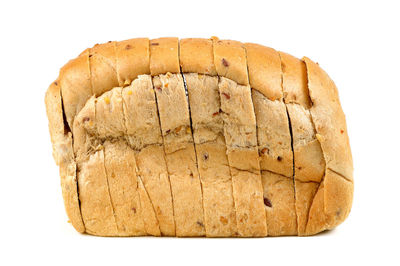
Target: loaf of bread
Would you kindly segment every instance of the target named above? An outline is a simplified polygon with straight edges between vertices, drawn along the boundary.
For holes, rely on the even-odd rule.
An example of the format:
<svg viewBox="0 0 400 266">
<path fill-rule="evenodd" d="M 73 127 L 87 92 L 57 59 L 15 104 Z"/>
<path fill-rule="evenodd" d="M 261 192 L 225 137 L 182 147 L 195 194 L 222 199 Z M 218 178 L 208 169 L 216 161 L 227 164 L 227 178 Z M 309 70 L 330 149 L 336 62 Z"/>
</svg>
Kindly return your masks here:
<svg viewBox="0 0 400 266">
<path fill-rule="evenodd" d="M 143 38 L 102 44 L 86 50 L 63 67 L 57 80 L 50 85 L 45 98 L 54 158 L 60 169 L 62 191 L 67 214 L 72 224 L 78 232 L 102 236 L 166 236 L 255 237 L 291 235 L 311 235 L 334 228 L 347 217 L 351 209 L 353 194 L 353 165 L 344 113 L 341 107 L 336 86 L 318 64 L 305 57 L 300 60 L 288 54 L 256 44 L 213 38 L 209 39 Z"/>
</svg>

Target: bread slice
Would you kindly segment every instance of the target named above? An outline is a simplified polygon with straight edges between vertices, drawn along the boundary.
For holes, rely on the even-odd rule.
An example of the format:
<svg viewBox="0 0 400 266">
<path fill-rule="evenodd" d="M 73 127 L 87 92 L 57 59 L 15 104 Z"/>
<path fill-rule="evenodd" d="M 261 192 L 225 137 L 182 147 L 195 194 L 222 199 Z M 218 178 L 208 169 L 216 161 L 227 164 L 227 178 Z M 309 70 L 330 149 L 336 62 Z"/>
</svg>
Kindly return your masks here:
<svg viewBox="0 0 400 266">
<path fill-rule="evenodd" d="M 76 164 L 73 149 L 73 144 L 72 133 L 67 123 L 64 119 L 63 113 L 62 98 L 61 98 L 59 81 L 55 81 L 50 86 L 46 93 L 45 99 L 47 116 L 49 120 L 49 128 L 53 151 L 53 157 L 56 163 L 59 167 L 61 182 L 62 193 L 67 214 L 72 224 L 77 231 L 83 233 L 85 230 L 80 210 L 80 205 L 78 197 L 76 171 Z"/>
<path fill-rule="evenodd" d="M 125 122 L 122 93 L 122 88 L 117 87 L 112 90 L 105 93 L 96 99 L 96 136 L 102 140 L 106 140 L 102 144 L 105 149 L 105 166 L 111 199 L 116 219 L 119 235 L 138 235 L 143 234 L 143 221 L 147 233 L 151 234 L 160 235 L 159 225 L 155 215 L 154 209 L 150 204 L 145 205 L 143 202 L 148 201 L 147 197 L 140 197 L 143 188 L 137 185 L 139 184 L 138 168 L 136 163 L 135 152 L 126 143 L 125 137 L 127 133 Z M 139 208 L 142 212 L 134 211 Z M 140 224 L 138 228 L 133 227 Z M 153 218 L 151 221 L 148 217 Z"/>
<path fill-rule="evenodd" d="M 261 161 L 260 162 L 264 191 L 264 201 L 266 206 L 268 231 L 268 235 L 274 236 L 283 235 L 297 235 L 297 224 L 295 202 L 295 193 L 293 177 L 293 153 L 291 145 L 291 137 L 289 120 L 285 103 L 283 102 L 282 79 L 281 67 L 279 55 L 274 49 L 256 44 L 247 43 L 245 44 L 248 68 L 257 125 L 257 143 Z"/>
<path fill-rule="evenodd" d="M 189 108 L 183 81 L 181 74 L 170 74 L 180 72 L 179 59 L 179 42 L 177 38 L 161 38 L 150 41 L 150 70 L 153 77 L 153 87 L 155 91 L 158 110 L 163 141 L 164 150 L 171 187 L 177 236 L 198 236 L 205 235 L 202 190 L 198 172 L 192 134 L 190 124 Z"/>
<path fill-rule="evenodd" d="M 126 138 L 129 144 L 135 151 L 135 155 L 137 172 L 143 187 L 147 192 L 142 194 L 148 197 L 154 210 L 156 218 L 159 224 L 159 230 L 162 235 L 169 236 L 175 236 L 175 226 L 171 191 L 168 173 L 163 149 L 161 132 L 155 96 L 153 89 L 152 78 L 148 75 L 141 75 L 130 84 L 132 85 L 122 88 L 123 110 L 126 129 Z"/>
<path fill-rule="evenodd" d="M 222 115 L 224 122 L 224 133 L 226 140 L 228 158 L 231 171 L 234 197 L 236 209 L 236 216 L 239 235 L 247 237 L 252 236 L 263 236 L 267 235 L 267 231 L 266 216 L 263 201 L 263 193 L 257 148 L 256 129 L 256 124 L 251 97 L 250 87 L 240 85 L 228 79 L 221 77 L 219 84 L 219 89 L 221 100 L 221 105 Z"/>
<path fill-rule="evenodd" d="M 87 233 L 107 236 L 118 235 L 117 227 L 110 195 L 104 163 L 104 151 L 100 141 L 96 136 L 96 97 L 91 97 L 79 113 L 74 120 L 73 132 L 74 140 L 73 145 L 77 167 L 78 192 L 80 203 L 82 217 Z"/>
<path fill-rule="evenodd" d="M 203 197 L 204 215 L 206 236 L 213 237 L 225 237 L 237 234 L 236 215 L 232 191 L 232 180 L 226 152 L 226 146 L 223 134 L 223 121 L 220 114 L 220 102 L 218 88 L 218 78 L 194 73 L 184 74 L 188 92 L 190 107 L 194 140 L 198 165 L 203 191 Z"/>
<path fill-rule="evenodd" d="M 305 57 L 303 59 L 307 69 L 308 87 L 312 104 L 310 111 L 316 131 L 316 136 L 320 143 L 326 164 L 324 182 L 323 201 L 315 201 L 315 208 L 310 209 L 310 218 L 313 209 L 324 209 L 324 215 L 318 212 L 318 222 L 314 227 L 310 225 L 307 228 L 307 234 L 313 234 L 322 229 L 330 229 L 341 223 L 348 215 L 350 211 L 352 203 L 354 186 L 353 181 L 353 164 L 347 131 L 346 120 L 339 101 L 338 91 L 334 83 L 326 73 L 316 63 Z"/>
<path fill-rule="evenodd" d="M 88 220 L 92 226 L 91 233 L 104 236 L 111 235 L 144 235 L 142 218 L 140 214 L 139 198 L 137 192 L 136 171 L 129 171 L 130 167 L 135 169 L 135 161 L 125 150 L 124 155 L 124 162 L 119 161 L 121 154 L 116 154 L 120 150 L 116 150 L 115 145 L 106 140 L 106 138 L 115 141 L 124 134 L 121 92 L 120 87 L 107 92 L 98 98 L 92 97 L 79 113 L 74 125 L 75 141 L 75 149 L 79 172 L 80 196 L 84 221 Z M 110 215 L 110 209 L 114 219 L 109 218 L 108 225 L 103 225 L 101 217 Z M 100 205 L 91 201 L 91 196 L 103 200 Z M 86 171 L 88 167 L 93 168 L 88 172 Z M 121 143 L 118 148 L 123 148 Z M 114 226 L 109 225 L 114 222 Z M 121 190 L 125 193 L 120 194 Z"/>
<path fill-rule="evenodd" d="M 214 52 L 214 60 L 217 72 L 220 76 L 219 87 L 222 115 L 224 122 L 224 132 L 227 148 L 228 159 L 231 170 L 234 197 L 236 209 L 236 216 L 239 236 L 267 236 L 267 228 L 265 208 L 263 202 L 263 191 L 257 145 L 256 122 L 250 87 L 248 81 L 246 54 L 244 49 L 241 43 L 233 41 L 222 41 L 214 38 L 213 42 Z"/>
<path fill-rule="evenodd" d="M 202 191 L 197 167 L 196 158 L 190 124 L 189 112 L 183 80 L 180 74 L 172 74 L 168 73 L 165 75 L 161 75 L 153 77 L 153 83 L 157 98 L 158 109 L 159 113 L 164 144 L 165 154 L 171 185 L 177 236 L 201 236 L 205 234 L 203 208 Z"/>
<path fill-rule="evenodd" d="M 280 52 L 283 75 L 283 87 L 288 113 L 291 119 L 293 142 L 295 173 L 296 203 L 298 230 L 298 235 L 307 235 L 306 228 L 309 222 L 310 212 L 314 199 L 318 199 L 321 192 L 317 195 L 317 192 L 323 188 L 323 184 L 320 185 L 325 173 L 325 163 L 320 144 L 316 137 L 316 133 L 309 109 L 311 106 L 307 84 L 307 74 L 305 64 L 300 60 L 290 55 Z"/>
<path fill-rule="evenodd" d="M 295 164 L 295 177 L 296 199 L 296 205 L 298 224 L 298 230 L 300 235 L 304 235 L 309 218 L 310 208 L 315 194 L 320 187 L 320 184 L 325 174 L 325 163 L 319 141 L 316 138 L 314 127 L 308 110 L 304 108 L 301 104 L 293 103 L 289 103 L 287 104 L 293 130 L 293 141 Z"/>
</svg>

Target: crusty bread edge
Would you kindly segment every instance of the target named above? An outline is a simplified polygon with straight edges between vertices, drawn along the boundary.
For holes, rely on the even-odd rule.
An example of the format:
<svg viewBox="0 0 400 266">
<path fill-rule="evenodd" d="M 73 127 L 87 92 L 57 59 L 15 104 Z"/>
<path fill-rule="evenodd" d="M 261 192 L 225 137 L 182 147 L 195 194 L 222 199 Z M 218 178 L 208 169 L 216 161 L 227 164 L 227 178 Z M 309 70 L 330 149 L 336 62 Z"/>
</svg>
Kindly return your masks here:
<svg viewBox="0 0 400 266">
<path fill-rule="evenodd" d="M 70 221 L 76 230 L 81 233 L 85 232 L 85 228 L 81 214 L 78 193 L 76 174 L 76 165 L 72 145 L 72 134 L 66 127 L 66 121 L 64 121 L 64 116 L 62 104 L 62 99 L 60 91 L 59 82 L 55 80 L 49 87 L 46 93 L 45 98 L 46 110 L 49 121 L 49 129 L 52 143 L 54 160 L 59 167 L 61 181 L 61 185 L 65 208 Z"/>
<path fill-rule="evenodd" d="M 302 57 L 306 67 L 309 93 L 312 104 L 310 108 L 312 120 L 315 126 L 316 133 L 317 138 L 320 143 L 326 163 L 325 175 L 321 183 L 323 182 L 323 197 L 313 203 L 317 205 L 324 205 L 316 208 L 321 211 L 320 217 L 317 222 L 319 226 L 307 224 L 306 235 L 312 235 L 324 230 L 328 230 L 332 229 L 344 221 L 349 215 L 352 205 L 354 189 L 353 176 L 353 164 L 347 130 L 347 127 L 343 130 L 337 127 L 337 124 L 342 124 L 346 126 L 345 118 L 342 110 L 337 92 L 337 88 L 325 71 L 321 69 L 319 65 L 306 57 Z M 327 115 L 321 112 L 315 112 L 315 105 L 324 105 L 324 107 L 332 109 L 333 113 L 333 117 L 326 117 Z M 341 152 L 346 156 L 343 157 L 335 157 L 331 152 L 333 147 L 329 146 L 339 142 L 342 148 Z M 340 165 L 344 164 L 345 174 L 339 173 L 333 169 L 336 165 Z M 328 99 L 324 99 L 316 98 L 314 94 L 325 95 Z M 337 138 L 338 134 L 331 131 L 340 131 L 344 138 Z M 335 90 L 333 96 L 330 90 Z"/>
</svg>

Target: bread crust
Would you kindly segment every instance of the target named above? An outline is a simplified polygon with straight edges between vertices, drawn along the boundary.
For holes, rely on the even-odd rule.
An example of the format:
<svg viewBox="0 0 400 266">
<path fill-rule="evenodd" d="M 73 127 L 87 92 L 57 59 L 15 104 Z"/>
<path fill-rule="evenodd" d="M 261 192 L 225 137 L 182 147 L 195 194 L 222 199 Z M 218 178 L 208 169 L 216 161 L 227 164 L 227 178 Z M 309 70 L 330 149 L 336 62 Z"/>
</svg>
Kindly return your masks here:
<svg viewBox="0 0 400 266">
<path fill-rule="evenodd" d="M 63 99 L 64 110 L 67 121 L 70 128 L 73 129 L 73 125 L 75 117 L 79 111 L 83 108 L 87 101 L 92 95 L 92 87 L 90 77 L 89 54 L 89 49 L 87 49 L 78 57 L 69 61 L 68 63 L 61 68 L 59 75 L 59 82 L 61 93 L 63 96 L 62 101 Z"/>
<path fill-rule="evenodd" d="M 93 48 L 89 49 L 89 56 L 90 76 L 92 88 L 92 93 L 96 96 L 100 96 L 105 92 L 119 85 L 118 80 L 116 55 L 115 42 L 111 41 L 103 44 L 96 44 Z"/>
<path fill-rule="evenodd" d="M 345 116 L 340 105 L 338 91 L 335 84 L 325 72 L 315 63 L 305 56 L 303 60 L 307 66 L 308 86 L 312 103 L 312 107 L 310 109 L 316 129 L 317 133 L 321 136 L 320 140 L 323 151 L 329 168 L 339 173 L 351 181 L 353 180 L 353 162 L 350 147 Z"/>
<path fill-rule="evenodd" d="M 172 73 L 180 73 L 179 58 L 179 42 L 178 38 L 174 38 L 170 37 L 171 38 L 164 38 L 152 39 L 150 42 L 150 70 L 152 77 L 160 74 L 165 74 L 169 72 Z"/>
<path fill-rule="evenodd" d="M 140 75 L 146 74 L 150 74 L 150 57 L 149 38 L 136 38 L 114 43 L 116 51 L 116 70 L 117 70 L 119 86 L 125 86 L 131 84 L 133 80 L 137 78 Z"/>
<path fill-rule="evenodd" d="M 49 128 L 53 151 L 53 157 L 56 163 L 59 167 L 61 182 L 62 194 L 67 215 L 71 223 L 77 231 L 81 233 L 85 232 L 85 227 L 81 216 L 80 205 L 78 197 L 76 173 L 76 166 L 72 144 L 72 134 L 69 130 L 65 128 L 67 121 L 64 121 L 63 115 L 62 100 L 60 90 L 59 81 L 54 81 L 49 87 L 46 93 L 45 98 L 46 110 L 49 121 Z"/>
<path fill-rule="evenodd" d="M 214 64 L 217 72 L 219 76 L 225 77 L 234 81 L 241 85 L 249 85 L 249 82 L 247 69 L 246 54 L 243 48 L 243 44 L 237 41 L 229 40 L 219 40 L 217 37 L 212 38 L 213 42 L 213 46 Z"/>
<path fill-rule="evenodd" d="M 274 49 L 257 44 L 251 43 L 247 43 L 244 45 L 246 49 L 247 63 L 249 76 L 249 80 L 251 88 L 256 90 L 260 92 L 265 97 L 272 101 L 278 100 L 282 100 L 283 96 L 281 86 L 281 75 L 280 62 L 279 57 L 277 53 Z"/>
<path fill-rule="evenodd" d="M 317 134 L 317 138 L 321 144 L 322 149 L 326 164 L 324 183 L 323 206 L 323 211 L 325 215 L 320 215 L 320 219 L 324 221 L 325 230 L 333 228 L 344 221 L 349 214 L 351 209 L 354 189 L 353 178 L 353 164 L 347 131 L 346 120 L 339 101 L 338 91 L 334 83 L 326 73 L 315 63 L 306 57 L 303 60 L 307 66 L 308 87 L 312 104 L 310 110 Z M 311 228 L 307 228 L 309 234 L 317 233 Z"/>
<path fill-rule="evenodd" d="M 260 45 L 213 38 L 209 39 L 194 38 L 179 40 L 175 38 L 161 38 L 151 40 L 144 38 L 101 44 L 85 50 L 62 68 L 56 84 L 51 85 L 46 94 L 46 104 L 54 158 L 59 165 L 64 201 L 68 216 L 77 231 L 100 235 L 188 235 L 227 236 L 235 234 L 235 226 L 229 222 L 231 229 L 207 233 L 206 227 L 213 223 L 204 220 L 202 203 L 196 208 L 193 222 L 182 221 L 191 215 L 185 210 L 181 215 L 176 213 L 172 201 L 169 206 L 156 203 L 168 198 L 166 194 L 157 198 L 158 190 L 167 190 L 172 171 L 179 172 L 184 169 L 177 162 L 183 158 L 188 159 L 195 179 L 198 179 L 200 153 L 221 146 L 217 153 L 222 155 L 224 138 L 232 181 L 242 180 L 233 187 L 234 207 L 239 236 L 261 236 L 270 235 L 297 234 L 308 235 L 332 228 L 341 223 L 350 213 L 353 195 L 353 165 L 345 118 L 340 105 L 336 86 L 325 72 L 316 64 L 307 58 L 293 60 L 290 56 Z M 129 133 L 125 117 L 116 119 L 106 113 L 104 119 L 108 122 L 98 126 L 89 122 L 101 118 L 102 110 L 96 115 L 96 101 L 112 97 L 114 92 L 106 93 L 119 86 L 127 87 L 114 90 L 123 93 L 141 75 L 151 75 L 157 80 L 168 73 L 180 72 L 218 76 L 224 134 L 214 140 L 214 146 L 201 146 L 212 134 L 205 129 L 199 134 L 188 134 L 181 138 L 140 133 Z M 132 153 L 135 163 L 148 144 L 152 153 L 158 153 L 161 157 L 172 152 L 173 156 L 166 156 L 165 160 L 172 166 L 158 169 L 163 173 L 163 188 L 150 185 L 149 179 L 137 177 L 137 191 L 139 199 L 138 214 L 134 229 L 125 228 L 129 220 L 119 223 L 130 215 L 115 205 L 112 194 L 119 190 L 120 183 L 114 189 L 107 169 L 120 168 L 113 159 L 107 168 L 104 157 L 110 151 L 124 147 L 136 150 Z M 182 127 L 175 115 L 167 111 L 174 109 L 171 101 L 169 106 L 164 108 L 164 131 Z M 236 93 L 242 98 L 235 106 L 254 106 L 253 111 L 237 112 L 230 97 Z M 285 108 L 291 119 L 293 151 L 289 145 L 288 121 L 285 117 Z M 195 192 L 197 205 L 202 199 L 200 182 Z M 166 216 L 160 215 L 156 207 L 169 209 Z M 273 203 L 271 208 L 263 204 L 263 196 Z M 269 156 L 263 156 L 262 152 L 267 146 L 270 151 Z M 100 147 L 111 137 L 106 150 Z M 141 163 L 151 156 L 144 152 Z M 190 151 L 194 141 L 199 149 Z M 249 134 L 245 139 L 240 130 L 245 130 Z M 181 219 L 183 227 L 177 226 L 176 219 Z M 293 219 L 293 210 L 297 211 L 297 219 Z M 292 176 L 296 186 L 288 182 Z M 191 123 L 182 125 L 191 129 Z M 254 198 L 245 198 L 253 192 Z M 183 100 L 183 84 L 180 91 Z M 187 206 L 181 205 L 183 211 Z"/>
<path fill-rule="evenodd" d="M 217 76 L 217 72 L 214 63 L 213 47 L 213 43 L 211 39 L 191 38 L 180 40 L 179 48 L 180 53 L 179 54 L 180 65 L 183 73 L 194 73 L 205 74 L 213 76 Z"/>
</svg>

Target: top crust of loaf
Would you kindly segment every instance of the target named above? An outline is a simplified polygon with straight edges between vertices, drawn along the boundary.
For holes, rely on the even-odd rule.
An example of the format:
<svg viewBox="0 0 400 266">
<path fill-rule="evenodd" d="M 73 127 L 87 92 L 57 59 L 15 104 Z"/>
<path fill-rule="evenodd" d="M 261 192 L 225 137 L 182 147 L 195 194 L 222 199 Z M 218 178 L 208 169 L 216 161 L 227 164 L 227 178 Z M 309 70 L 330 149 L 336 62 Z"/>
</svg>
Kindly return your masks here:
<svg viewBox="0 0 400 266">
<path fill-rule="evenodd" d="M 207 39 L 193 38 L 189 38 L 180 40 L 180 51 L 179 56 L 180 64 L 183 73 L 194 73 L 205 74 L 213 76 L 217 76 L 217 72 L 214 63 L 213 49 L 213 45 L 212 40 Z"/>
<path fill-rule="evenodd" d="M 74 59 L 69 61 L 68 63 L 61 68 L 59 76 L 59 81 L 63 103 L 64 103 L 64 111 L 69 125 L 72 129 L 72 127 L 76 114 L 83 108 L 87 101 L 92 95 L 92 89 L 90 72 L 89 63 L 89 49 L 86 49 L 81 55 Z"/>
<path fill-rule="evenodd" d="M 249 85 L 248 73 L 247 69 L 246 54 L 243 44 L 237 41 L 227 40 L 220 40 L 217 38 L 213 38 L 214 63 L 219 76 L 225 77 L 234 81 L 240 85 Z"/>
<path fill-rule="evenodd" d="M 117 72 L 118 76 L 119 86 L 123 86 L 131 84 L 134 79 L 143 74 L 150 74 L 150 62 L 149 39 L 147 38 L 137 38 L 114 43 L 116 46 L 117 68 Z"/>
<path fill-rule="evenodd" d="M 168 72 L 173 73 L 180 73 L 179 60 L 179 42 L 178 38 L 157 38 L 159 39 L 154 39 L 150 41 L 150 70 L 152 77 L 160 74 L 164 74 Z"/>
<path fill-rule="evenodd" d="M 246 43 L 245 46 L 247 54 L 247 60 L 250 84 L 253 89 L 257 90 L 270 100 L 281 100 L 283 97 L 281 85 L 281 76 L 280 61 L 279 57 L 277 53 L 274 49 L 260 45 L 251 43 Z M 278 68 L 272 66 L 280 66 Z"/>
<path fill-rule="evenodd" d="M 261 45 L 227 40 L 222 40 L 215 37 L 209 39 L 192 38 L 179 40 L 178 38 L 162 38 L 150 40 L 146 38 L 133 39 L 96 45 L 83 51 L 78 57 L 68 62 L 61 70 L 56 85 L 52 84 L 48 90 L 46 99 L 52 143 L 56 147 L 67 141 L 70 157 L 67 165 L 75 165 L 77 161 L 77 150 L 72 151 L 72 142 L 78 150 L 79 139 L 74 129 L 74 121 L 82 109 L 90 100 L 100 96 L 116 87 L 127 87 L 142 74 L 154 76 L 170 73 L 195 73 L 221 77 L 240 85 L 249 86 L 271 101 L 279 101 L 285 104 L 292 103 L 301 105 L 310 111 L 315 127 L 316 137 L 320 143 L 326 163 L 326 176 L 336 176 L 331 178 L 326 177 L 319 190 L 326 189 L 322 196 L 315 197 L 315 201 L 322 200 L 325 212 L 329 217 L 334 217 L 340 207 L 342 212 L 341 216 L 330 222 L 329 228 L 343 221 L 350 210 L 352 198 L 353 164 L 344 114 L 341 107 L 336 86 L 326 73 L 315 63 L 306 57 L 301 60 L 287 60 L 288 64 L 282 64 L 282 69 L 269 67 L 281 64 L 282 58 L 289 55 Z M 70 218 L 79 232 L 85 230 L 81 220 L 77 196 L 70 194 L 71 200 L 65 202 L 68 212 L 74 213 L 77 218 Z M 301 85 L 297 84 L 299 80 L 286 80 L 285 95 L 282 90 L 281 70 L 287 73 L 287 77 L 303 75 L 301 79 Z M 67 176 L 73 187 L 76 183 L 76 177 L 62 171 L 61 175 Z M 61 115 L 65 115 L 70 132 L 64 133 L 64 119 Z M 297 93 L 293 90 L 301 88 L 302 93 Z M 57 162 L 61 160 L 56 153 L 55 156 Z M 50 105 L 58 105 L 55 111 Z M 301 73 L 293 73 L 289 71 L 301 71 Z"/>
</svg>

